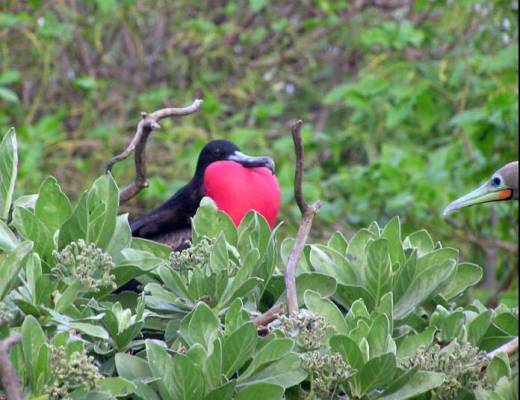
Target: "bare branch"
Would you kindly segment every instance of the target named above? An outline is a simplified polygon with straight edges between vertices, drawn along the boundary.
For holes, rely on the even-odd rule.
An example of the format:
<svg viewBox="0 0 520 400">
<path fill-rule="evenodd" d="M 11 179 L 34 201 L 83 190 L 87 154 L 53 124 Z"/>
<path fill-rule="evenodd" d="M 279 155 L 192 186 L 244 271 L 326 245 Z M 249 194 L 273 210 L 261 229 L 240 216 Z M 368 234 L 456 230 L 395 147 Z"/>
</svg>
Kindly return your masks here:
<svg viewBox="0 0 520 400">
<path fill-rule="evenodd" d="M 23 400 L 23 394 L 21 385 L 15 369 L 10 360 L 8 353 L 10 348 L 21 341 L 21 336 L 17 334 L 14 334 L 0 341 L 0 382 L 4 390 L 7 400 Z"/>
<path fill-rule="evenodd" d="M 297 314 L 299 310 L 298 306 L 296 288 L 296 268 L 302 253 L 311 228 L 314 216 L 318 211 L 321 205 L 319 201 L 310 206 L 305 202 L 302 192 L 302 182 L 304 163 L 304 156 L 301 132 L 302 121 L 298 120 L 292 127 L 292 134 L 295 148 L 296 162 L 294 186 L 294 196 L 300 210 L 302 216 L 293 248 L 289 256 L 285 271 L 284 282 L 285 280 L 287 309 L 289 316 Z"/>
<path fill-rule="evenodd" d="M 121 191 L 120 196 L 120 203 L 125 202 L 137 195 L 142 189 L 148 186 L 146 167 L 146 156 L 145 152 L 147 140 L 152 131 L 160 128 L 159 121 L 164 118 L 189 115 L 198 111 L 203 101 L 197 98 L 191 105 L 181 108 L 166 108 L 155 111 L 151 113 L 141 113 L 142 118 L 137 127 L 136 132 L 132 140 L 126 149 L 121 153 L 113 157 L 107 165 L 106 171 L 110 172 L 116 163 L 129 157 L 135 150 L 135 163 L 136 177 L 133 183 Z"/>
<path fill-rule="evenodd" d="M 488 353 L 489 358 L 493 357 L 497 354 L 501 352 L 503 352 L 510 356 L 518 351 L 519 341 L 518 342 L 518 337 L 517 337 L 512 340 L 508 342 L 496 349 Z"/>
<path fill-rule="evenodd" d="M 282 313 L 283 309 L 283 305 L 279 303 L 275 304 L 268 310 L 262 314 L 255 318 L 254 322 L 257 328 L 261 328 L 266 326 L 273 321 Z"/>
</svg>

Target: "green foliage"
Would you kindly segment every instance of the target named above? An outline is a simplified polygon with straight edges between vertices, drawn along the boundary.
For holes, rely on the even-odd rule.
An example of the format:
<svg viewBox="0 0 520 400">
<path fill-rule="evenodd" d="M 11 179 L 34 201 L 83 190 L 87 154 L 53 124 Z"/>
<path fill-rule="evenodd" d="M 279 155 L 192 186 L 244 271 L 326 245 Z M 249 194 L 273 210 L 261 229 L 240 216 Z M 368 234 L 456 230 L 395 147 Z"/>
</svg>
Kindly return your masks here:
<svg viewBox="0 0 520 400">
<path fill-rule="evenodd" d="M 107 160 L 127 144 L 142 111 L 187 104 L 197 97 L 205 99 L 202 111 L 191 117 L 161 122 L 163 129 L 155 133 L 148 144 L 150 186 L 129 208 L 133 215 L 160 203 L 191 177 L 199 150 L 211 138 L 224 137 L 237 143 L 244 151 L 269 154 L 276 162 L 278 178 L 282 187 L 283 237 L 294 233 L 299 212 L 291 200 L 293 173 L 293 149 L 286 122 L 296 117 L 305 119 L 306 167 L 305 197 L 324 202 L 312 233 L 318 240 L 329 235 L 332 223 L 350 240 L 354 233 L 374 220 L 383 225 L 399 213 L 405 235 L 421 225 L 445 245 L 459 247 L 466 258 L 485 266 L 485 289 L 474 293 L 482 302 L 517 263 L 517 256 L 499 247 L 494 262 L 481 244 L 492 245 L 491 237 L 513 242 L 517 239 L 517 206 L 501 205 L 470 208 L 453 217 L 461 228 L 455 230 L 441 218 L 441 210 L 449 202 L 481 182 L 500 166 L 518 158 L 518 9 L 512 0 L 432 1 L 419 0 L 404 6 L 366 2 L 359 8 L 352 2 L 317 1 L 299 2 L 290 8 L 279 2 L 260 0 L 209 1 L 178 6 L 170 2 L 97 0 L 77 6 L 6 0 L 0 18 L 4 39 L 0 45 L 0 126 L 16 126 L 20 136 L 19 194 L 34 193 L 48 174 L 57 176 L 67 194 L 77 199 L 87 183 L 103 172 Z M 113 169 L 119 183 L 133 179 L 130 160 Z M 514 284 L 500 298 L 511 306 L 518 302 Z M 468 233 L 486 242 L 465 239 Z M 95 22 L 84 23 L 87 15 Z"/>
<path fill-rule="evenodd" d="M 77 5 L 9 2 L 0 14 L 0 27 L 5 38 L 0 45 L 0 126 L 18 126 L 19 150 L 14 129 L 9 130 L 0 143 L 0 318 L 8 323 L 0 328 L 0 338 L 19 332 L 23 339 L 9 353 L 28 398 L 246 399 L 346 398 L 369 399 L 449 398 L 504 399 L 517 398 L 518 363 L 501 352 L 490 360 L 483 354 L 518 336 L 517 296 L 493 310 L 466 295 L 485 276 L 501 276 L 517 262 L 509 253 L 498 251 L 494 264 L 486 260 L 486 270 L 465 260 L 484 261 L 483 251 L 463 237 L 514 239 L 517 212 L 506 206 L 476 208 L 461 212 L 462 229 L 454 229 L 439 218 L 444 204 L 488 176 L 498 166 L 517 157 L 518 105 L 517 11 L 508 1 L 418 2 L 405 14 L 374 6 L 353 10 L 354 4 L 329 1 L 305 2 L 290 7 L 264 0 L 183 5 L 182 9 L 168 3 L 97 1 Z M 190 177 L 198 151 L 216 133 L 234 141 L 246 151 L 267 152 L 277 161 L 277 174 L 282 188 L 284 225 L 271 231 L 263 217 L 251 212 L 238 227 L 208 199 L 204 199 L 193 221 L 193 247 L 175 255 L 163 245 L 131 237 L 127 214 L 118 215 L 119 191 L 112 175 L 97 177 L 103 164 L 128 138 L 113 133 L 129 131 L 136 112 L 189 102 L 201 92 L 205 101 L 201 114 L 176 121 L 175 142 L 168 133 L 172 123 L 166 120 L 149 145 L 155 159 L 149 164 L 152 185 L 132 211 L 159 201 Z M 298 212 L 291 199 L 293 173 L 292 142 L 284 133 L 288 118 L 305 115 L 306 169 L 305 196 L 325 201 L 314 226 L 312 244 L 306 245 L 296 280 L 300 315 L 277 319 L 262 337 L 252 320 L 284 297 L 283 275 Z M 145 285 L 144 294 L 111 292 L 133 277 Z M 115 167 L 118 182 L 130 178 L 130 168 Z M 83 24 L 79 15 L 91 15 L 93 24 Z"/>
</svg>

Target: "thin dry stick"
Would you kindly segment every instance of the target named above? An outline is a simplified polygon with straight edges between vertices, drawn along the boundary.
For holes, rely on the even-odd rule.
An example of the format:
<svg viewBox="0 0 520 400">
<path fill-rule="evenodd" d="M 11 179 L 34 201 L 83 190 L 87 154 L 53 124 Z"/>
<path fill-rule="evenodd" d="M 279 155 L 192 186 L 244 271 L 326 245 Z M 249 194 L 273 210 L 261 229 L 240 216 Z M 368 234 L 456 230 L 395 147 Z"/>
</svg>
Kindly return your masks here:
<svg viewBox="0 0 520 400">
<path fill-rule="evenodd" d="M 296 160 L 296 164 L 294 188 L 294 196 L 297 204 L 301 212 L 302 216 L 293 248 L 289 256 L 285 271 L 285 276 L 284 278 L 286 290 L 286 298 L 288 315 L 291 316 L 297 314 L 299 310 L 297 299 L 296 286 L 296 268 L 302 253 L 311 228 L 314 216 L 318 211 L 321 205 L 319 201 L 310 206 L 305 202 L 302 192 L 302 181 L 304 162 L 304 154 L 301 136 L 301 131 L 302 121 L 298 120 L 292 127 L 292 135 L 295 148 Z"/>
<path fill-rule="evenodd" d="M 21 336 L 15 333 L 0 341 L 0 383 L 4 390 L 7 400 L 23 400 L 23 394 L 19 379 L 17 375 L 16 370 L 10 361 L 8 353 L 10 348 L 21 341 Z"/>
<path fill-rule="evenodd" d="M 135 150 L 135 164 L 136 176 L 134 182 L 125 188 L 120 193 L 120 203 L 124 203 L 138 194 L 143 189 L 147 187 L 148 183 L 146 167 L 146 156 L 145 152 L 147 140 L 152 131 L 161 127 L 157 122 L 166 117 L 184 116 L 192 114 L 199 110 L 203 100 L 197 99 L 190 105 L 183 108 L 166 108 L 155 111 L 151 113 L 141 113 L 142 118 L 137 127 L 136 132 L 132 140 L 126 149 L 121 153 L 113 157 L 107 165 L 106 171 L 110 172 L 116 163 L 129 157 Z"/>
<path fill-rule="evenodd" d="M 496 349 L 488 353 L 489 358 L 490 358 L 494 357 L 497 353 L 503 352 L 510 356 L 518 351 L 519 344 L 518 337 L 517 337 L 512 340 L 508 342 Z"/>
<path fill-rule="evenodd" d="M 282 313 L 283 309 L 283 305 L 279 303 L 278 303 L 274 305 L 268 310 L 262 314 L 255 318 L 254 322 L 257 328 L 261 328 L 266 326 L 273 321 L 278 318 L 278 316 Z"/>
</svg>

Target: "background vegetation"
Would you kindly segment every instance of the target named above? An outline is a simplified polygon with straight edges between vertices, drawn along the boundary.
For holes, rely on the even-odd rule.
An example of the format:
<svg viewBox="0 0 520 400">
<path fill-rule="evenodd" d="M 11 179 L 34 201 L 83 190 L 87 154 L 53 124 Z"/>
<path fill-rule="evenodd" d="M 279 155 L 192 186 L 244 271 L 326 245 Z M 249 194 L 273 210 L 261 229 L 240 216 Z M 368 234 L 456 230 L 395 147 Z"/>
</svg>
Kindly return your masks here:
<svg viewBox="0 0 520 400">
<path fill-rule="evenodd" d="M 149 1 L 3 0 L 0 12 L 0 127 L 16 126 L 20 150 L 20 165 L 17 195 L 36 192 L 44 176 L 56 175 L 66 193 L 75 198 L 101 174 L 106 161 L 128 143 L 142 110 L 150 111 L 163 106 L 189 104 L 196 96 L 204 99 L 203 110 L 194 116 L 165 122 L 149 143 L 151 186 L 128 207 L 133 215 L 162 201 L 191 177 L 198 151 L 209 139 L 224 137 L 234 141 L 247 153 L 272 155 L 283 190 L 282 230 L 294 233 L 298 212 L 292 200 L 293 148 L 287 125 L 293 118 L 303 118 L 308 167 L 304 190 L 308 199 L 320 199 L 325 203 L 313 227 L 314 239 L 327 237 L 338 228 L 347 236 L 376 219 L 382 227 L 393 215 L 400 215 L 404 235 L 424 226 L 443 243 L 461 248 L 463 258 L 486 266 L 485 292 L 473 291 L 473 295 L 485 298 L 518 262 L 517 253 L 495 247 L 492 238 L 517 243 L 518 204 L 487 205 L 462 211 L 453 217 L 456 228 L 440 216 L 445 204 L 480 183 L 504 163 L 518 158 L 518 6 L 516 1 L 486 0 L 349 1 L 319 0 L 276 2 L 267 0 Z M 117 182 L 122 186 L 132 178 L 131 160 L 114 169 Z M 517 304 L 515 282 L 501 299 L 512 306 Z"/>
</svg>

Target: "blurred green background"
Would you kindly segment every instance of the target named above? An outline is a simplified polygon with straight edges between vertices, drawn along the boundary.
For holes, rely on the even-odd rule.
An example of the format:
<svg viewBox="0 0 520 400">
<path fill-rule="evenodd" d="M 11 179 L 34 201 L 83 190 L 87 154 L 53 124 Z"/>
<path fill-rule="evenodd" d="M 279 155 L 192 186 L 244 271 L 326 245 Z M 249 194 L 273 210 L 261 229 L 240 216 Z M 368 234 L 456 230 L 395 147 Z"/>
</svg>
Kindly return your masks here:
<svg viewBox="0 0 520 400">
<path fill-rule="evenodd" d="M 104 171 L 105 163 L 128 144 L 139 118 L 139 112 L 190 104 L 197 96 L 204 99 L 203 109 L 197 115 L 161 122 L 162 129 L 154 133 L 148 145 L 150 188 L 122 208 L 136 215 L 158 204 L 190 179 L 199 150 L 212 138 L 229 138 L 249 154 L 273 156 L 283 193 L 283 235 L 293 234 L 300 216 L 292 198 L 294 157 L 289 125 L 295 118 L 303 118 L 307 165 L 304 190 L 307 200 L 321 199 L 324 204 L 312 230 L 313 240 L 322 240 L 338 229 L 347 236 L 374 220 L 382 224 L 399 214 L 405 234 L 424 227 L 445 245 L 461 248 L 464 259 L 484 265 L 486 273 L 481 290 L 472 294 L 484 301 L 502 284 L 501 300 L 511 305 L 517 305 L 518 203 L 485 205 L 461 211 L 448 220 L 441 218 L 442 209 L 452 200 L 481 183 L 506 162 L 518 159 L 518 5 L 517 1 L 463 0 L 362 0 L 342 1 L 324 0 L 284 1 L 254 0 L 160 1 L 138 0 L 27 0 L 4 0 L 0 2 L 0 128 L 3 133 L 12 125 L 17 128 L 20 150 L 20 174 L 17 195 L 35 192 L 43 178 L 52 173 L 74 198 Z M 113 168 L 120 187 L 132 180 L 134 163 L 129 159 Z"/>
</svg>

